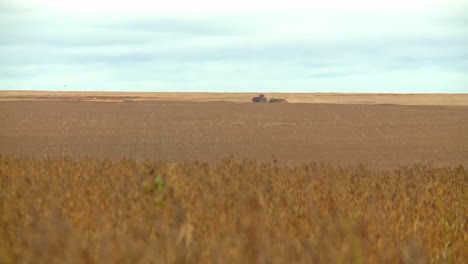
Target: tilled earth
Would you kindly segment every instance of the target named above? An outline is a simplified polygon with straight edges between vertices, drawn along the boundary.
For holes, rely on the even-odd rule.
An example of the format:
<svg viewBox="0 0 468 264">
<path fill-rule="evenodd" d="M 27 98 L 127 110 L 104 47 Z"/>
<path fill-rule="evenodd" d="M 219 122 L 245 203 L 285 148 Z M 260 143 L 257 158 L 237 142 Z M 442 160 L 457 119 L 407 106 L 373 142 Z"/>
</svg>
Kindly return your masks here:
<svg viewBox="0 0 468 264">
<path fill-rule="evenodd" d="M 76 158 L 128 158 L 177 161 L 200 159 L 212 162 L 231 154 L 239 157 L 265 161 L 276 160 L 281 163 L 292 164 L 311 161 L 321 161 L 345 165 L 362 163 L 377 167 L 385 168 L 418 162 L 433 162 L 438 165 L 459 165 L 468 166 L 468 106 L 422 106 L 376 105 L 312 104 L 264 104 L 217 102 L 113 102 L 39 101 L 0 101 L 0 155 L 36 157 L 49 157 L 65 156 Z"/>
</svg>

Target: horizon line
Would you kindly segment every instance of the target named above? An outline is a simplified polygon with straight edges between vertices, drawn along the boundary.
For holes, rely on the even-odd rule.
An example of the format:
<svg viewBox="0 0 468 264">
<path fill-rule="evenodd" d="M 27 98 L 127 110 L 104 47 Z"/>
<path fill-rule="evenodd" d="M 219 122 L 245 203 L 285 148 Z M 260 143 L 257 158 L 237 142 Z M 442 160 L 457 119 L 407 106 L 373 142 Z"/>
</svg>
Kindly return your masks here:
<svg viewBox="0 0 468 264">
<path fill-rule="evenodd" d="M 117 90 L 35 90 L 33 89 L 29 90 L 0 89 L 0 93 L 3 92 L 56 92 L 65 93 L 69 92 L 80 93 L 94 93 L 92 92 L 101 93 L 181 93 L 204 94 L 202 93 L 211 94 L 215 93 L 218 94 L 260 94 L 264 93 L 269 94 L 370 94 L 393 95 L 442 95 L 446 94 L 455 95 L 467 95 L 468 92 L 322 92 L 305 92 L 283 91 L 276 91 L 272 92 L 266 91 L 244 91 L 240 92 L 226 91 L 164 91 L 139 91 Z"/>
</svg>

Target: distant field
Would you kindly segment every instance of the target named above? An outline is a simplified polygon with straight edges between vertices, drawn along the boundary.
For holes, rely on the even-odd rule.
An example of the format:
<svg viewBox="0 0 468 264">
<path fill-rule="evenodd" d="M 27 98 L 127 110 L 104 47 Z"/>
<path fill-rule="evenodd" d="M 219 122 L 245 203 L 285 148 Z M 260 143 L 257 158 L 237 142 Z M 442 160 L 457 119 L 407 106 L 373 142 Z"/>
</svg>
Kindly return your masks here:
<svg viewBox="0 0 468 264">
<path fill-rule="evenodd" d="M 234 102 L 250 102 L 251 98 L 258 95 L 258 93 L 174 93 L 142 92 L 75 92 L 19 91 L 0 91 L 0 101 L 13 100 L 62 100 L 108 102 L 139 101 L 173 101 L 196 102 L 211 102 L 215 101 Z M 264 93 L 267 98 L 280 98 L 285 99 L 291 103 L 310 103 L 333 104 L 385 104 L 408 105 L 455 105 L 468 106 L 468 93 L 464 94 L 355 94 L 333 93 Z"/>
<path fill-rule="evenodd" d="M 42 157 L 46 155 L 53 157 L 64 156 L 73 157 L 155 159 L 172 161 L 197 160 L 215 161 L 231 153 L 242 158 L 270 161 L 274 158 L 283 163 L 294 164 L 310 161 L 324 161 L 344 165 L 362 163 L 377 167 L 389 168 L 401 164 L 432 161 L 437 164 L 455 166 L 461 164 L 468 167 L 468 106 L 412 106 L 390 105 L 310 104 L 264 104 L 221 102 L 205 102 L 201 103 L 165 101 L 152 101 L 109 103 L 68 100 L 33 100 L 29 101 L 0 101 L 0 121 L 2 125 L 0 136 L 0 155 Z"/>
</svg>

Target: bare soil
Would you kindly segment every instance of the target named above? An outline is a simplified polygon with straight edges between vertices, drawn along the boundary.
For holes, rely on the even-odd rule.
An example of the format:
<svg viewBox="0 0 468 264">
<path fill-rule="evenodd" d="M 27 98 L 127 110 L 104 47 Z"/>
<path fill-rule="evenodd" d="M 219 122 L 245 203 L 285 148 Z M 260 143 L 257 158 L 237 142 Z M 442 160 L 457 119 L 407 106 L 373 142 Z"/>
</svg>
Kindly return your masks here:
<svg viewBox="0 0 468 264">
<path fill-rule="evenodd" d="M 275 98 L 284 98 L 291 102 L 303 100 L 316 101 L 321 103 L 258 104 L 248 103 L 252 94 L 150 94 L 94 93 L 38 93 L 4 92 L 0 92 L 0 155 L 37 157 L 58 156 L 101 158 L 127 158 L 179 161 L 199 159 L 209 161 L 217 160 L 231 153 L 239 157 L 265 161 L 276 159 L 281 163 L 294 164 L 310 161 L 321 161 L 344 165 L 361 163 L 384 168 L 419 162 L 433 162 L 438 165 L 468 166 L 468 104 L 467 95 L 312 95 L 306 98 L 299 95 L 274 95 Z M 247 103 L 233 103 L 240 101 L 241 96 Z"/>
</svg>

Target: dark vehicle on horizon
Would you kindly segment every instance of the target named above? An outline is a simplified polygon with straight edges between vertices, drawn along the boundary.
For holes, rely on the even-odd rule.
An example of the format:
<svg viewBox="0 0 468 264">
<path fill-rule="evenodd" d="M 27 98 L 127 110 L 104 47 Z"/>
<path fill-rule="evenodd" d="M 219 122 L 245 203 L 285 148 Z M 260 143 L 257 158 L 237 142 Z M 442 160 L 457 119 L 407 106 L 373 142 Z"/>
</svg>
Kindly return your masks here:
<svg viewBox="0 0 468 264">
<path fill-rule="evenodd" d="M 261 95 L 252 98 L 252 102 L 257 103 L 266 103 L 268 101 L 266 97 L 262 94 L 259 94 Z"/>
</svg>

